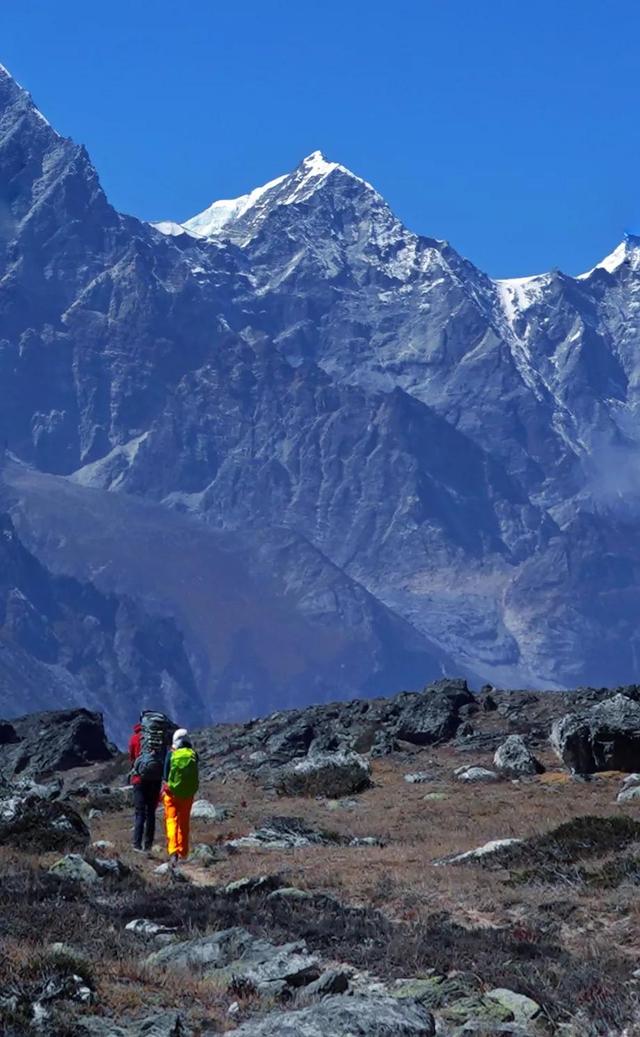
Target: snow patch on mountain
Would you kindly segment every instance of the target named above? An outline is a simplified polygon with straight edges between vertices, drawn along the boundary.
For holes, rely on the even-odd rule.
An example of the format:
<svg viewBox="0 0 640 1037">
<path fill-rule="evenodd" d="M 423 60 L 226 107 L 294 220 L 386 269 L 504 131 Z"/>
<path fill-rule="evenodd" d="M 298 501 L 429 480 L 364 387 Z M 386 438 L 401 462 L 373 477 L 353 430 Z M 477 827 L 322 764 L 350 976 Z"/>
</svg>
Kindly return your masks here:
<svg viewBox="0 0 640 1037">
<path fill-rule="evenodd" d="M 265 195 L 285 180 L 287 176 L 281 176 L 254 190 L 245 195 L 233 199 L 214 201 L 207 209 L 181 224 L 183 228 L 199 237 L 215 237 L 228 223 L 238 219 L 257 205 Z M 160 225 L 156 225 L 158 229 L 162 229 Z"/>
<path fill-rule="evenodd" d="M 149 224 L 165 236 L 174 237 L 180 236 L 185 234 L 193 236 L 200 236 L 191 231 L 188 231 L 184 225 L 171 221 L 159 221 L 159 222 Z"/>
<path fill-rule="evenodd" d="M 549 283 L 550 274 L 542 274 L 512 279 L 500 279 L 495 281 L 500 302 L 509 323 L 513 324 L 518 315 L 542 299 L 545 286 Z"/>
</svg>

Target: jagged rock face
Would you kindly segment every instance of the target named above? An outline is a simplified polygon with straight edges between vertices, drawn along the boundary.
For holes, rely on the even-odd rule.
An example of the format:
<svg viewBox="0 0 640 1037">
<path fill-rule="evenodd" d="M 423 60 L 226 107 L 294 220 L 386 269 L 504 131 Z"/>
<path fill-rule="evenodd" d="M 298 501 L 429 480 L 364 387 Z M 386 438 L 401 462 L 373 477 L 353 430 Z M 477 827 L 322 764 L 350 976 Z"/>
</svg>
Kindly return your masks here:
<svg viewBox="0 0 640 1037">
<path fill-rule="evenodd" d="M 0 745 L 0 776 L 5 780 L 29 778 L 37 778 L 73 768 L 110 760 L 115 754 L 115 747 L 107 741 L 102 715 L 83 709 L 75 709 L 31 714 L 15 719 L 11 725 L 14 737 Z"/>
<path fill-rule="evenodd" d="M 208 535 L 233 534 L 261 583 L 306 626 L 289 637 L 288 654 L 298 645 L 301 661 L 285 676 L 250 642 L 262 619 L 236 619 L 222 649 L 182 592 L 162 599 L 182 623 L 200 694 L 247 712 L 335 694 L 382 691 L 453 671 L 498 683 L 541 687 L 628 681 L 635 666 L 640 555 L 634 458 L 639 434 L 636 413 L 637 302 L 640 289 L 640 242 L 632 239 L 582 279 L 556 274 L 495 283 L 445 244 L 406 231 L 371 186 L 315 153 L 293 173 L 242 199 L 218 204 L 183 227 L 152 228 L 113 212 L 85 152 L 51 129 L 4 70 L 0 75 L 0 416 L 11 455 L 48 475 L 57 500 L 91 501 L 100 490 L 140 496 L 205 523 Z M 126 582 L 126 569 L 135 567 L 141 599 L 154 601 L 153 574 L 119 549 L 119 562 L 104 576 L 97 540 L 81 561 L 59 545 L 73 519 L 61 504 L 59 544 L 29 507 L 41 491 L 9 463 L 4 473 L 13 512 L 31 547 L 76 576 Z M 309 645 L 327 634 L 324 673 Z M 230 614 L 221 595 L 214 610 Z M 338 628 L 350 634 L 337 646 Z"/>
</svg>

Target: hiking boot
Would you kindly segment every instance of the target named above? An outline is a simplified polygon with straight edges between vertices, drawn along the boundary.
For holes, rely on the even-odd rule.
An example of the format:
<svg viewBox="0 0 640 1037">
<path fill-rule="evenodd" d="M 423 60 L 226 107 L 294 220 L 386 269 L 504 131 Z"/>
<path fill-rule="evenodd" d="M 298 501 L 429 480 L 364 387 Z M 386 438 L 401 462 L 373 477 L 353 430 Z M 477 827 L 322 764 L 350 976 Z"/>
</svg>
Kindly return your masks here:
<svg viewBox="0 0 640 1037">
<path fill-rule="evenodd" d="M 133 851 L 137 853 L 146 853 L 146 851 L 140 846 L 133 846 Z"/>
</svg>

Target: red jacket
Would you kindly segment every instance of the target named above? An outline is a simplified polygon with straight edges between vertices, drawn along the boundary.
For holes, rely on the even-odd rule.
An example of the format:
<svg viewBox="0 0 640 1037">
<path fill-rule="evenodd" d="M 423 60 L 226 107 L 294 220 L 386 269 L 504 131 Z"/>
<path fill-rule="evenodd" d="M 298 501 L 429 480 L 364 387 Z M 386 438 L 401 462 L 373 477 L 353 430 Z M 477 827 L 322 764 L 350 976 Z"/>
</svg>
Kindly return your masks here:
<svg viewBox="0 0 640 1037">
<path fill-rule="evenodd" d="M 137 723 L 134 727 L 132 736 L 130 738 L 128 747 L 129 757 L 132 768 L 141 751 L 141 733 L 142 727 L 140 723 Z M 137 774 L 133 774 L 131 781 L 132 784 L 140 784 L 142 781 L 141 777 Z"/>
</svg>

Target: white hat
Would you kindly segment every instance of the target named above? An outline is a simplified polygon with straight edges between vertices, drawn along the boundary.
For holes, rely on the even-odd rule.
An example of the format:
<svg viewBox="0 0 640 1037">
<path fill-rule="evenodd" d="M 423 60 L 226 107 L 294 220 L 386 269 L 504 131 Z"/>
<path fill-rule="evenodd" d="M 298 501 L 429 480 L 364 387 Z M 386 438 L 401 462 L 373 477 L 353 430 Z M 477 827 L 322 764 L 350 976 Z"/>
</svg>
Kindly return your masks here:
<svg viewBox="0 0 640 1037">
<path fill-rule="evenodd" d="M 173 735 L 172 742 L 172 746 L 174 749 L 179 747 L 180 742 L 188 735 L 187 729 L 183 728 L 178 728 Z"/>
</svg>

